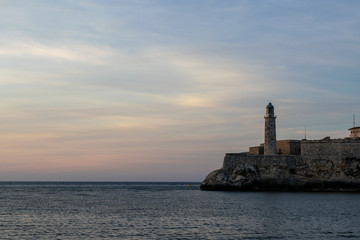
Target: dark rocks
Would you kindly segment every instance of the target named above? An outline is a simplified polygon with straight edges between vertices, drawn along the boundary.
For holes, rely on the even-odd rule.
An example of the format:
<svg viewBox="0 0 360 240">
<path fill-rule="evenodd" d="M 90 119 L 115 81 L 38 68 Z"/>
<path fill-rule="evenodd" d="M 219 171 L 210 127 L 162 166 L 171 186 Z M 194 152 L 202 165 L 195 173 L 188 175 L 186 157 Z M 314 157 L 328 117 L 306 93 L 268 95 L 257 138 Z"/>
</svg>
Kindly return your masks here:
<svg viewBox="0 0 360 240">
<path fill-rule="evenodd" d="M 269 156 L 246 154 L 242 153 L 240 154 L 226 154 L 222 168 L 211 172 L 201 184 L 201 190 L 208 190 L 245 191 L 321 191 L 340 192 L 344 191 L 355 192 L 360 192 L 360 159 L 356 158 L 338 159 L 308 159 L 304 156 L 280 155 Z"/>
</svg>

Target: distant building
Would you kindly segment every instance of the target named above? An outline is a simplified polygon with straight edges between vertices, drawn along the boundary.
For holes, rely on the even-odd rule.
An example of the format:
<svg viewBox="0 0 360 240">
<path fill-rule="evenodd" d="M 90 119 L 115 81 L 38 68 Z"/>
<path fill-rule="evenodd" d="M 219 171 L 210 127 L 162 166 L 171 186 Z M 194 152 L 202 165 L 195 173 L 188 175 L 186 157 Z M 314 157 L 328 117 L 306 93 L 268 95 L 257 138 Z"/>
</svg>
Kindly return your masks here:
<svg viewBox="0 0 360 240">
<path fill-rule="evenodd" d="M 360 126 L 356 127 L 354 127 L 347 130 L 350 130 L 350 138 L 360 138 Z"/>
<path fill-rule="evenodd" d="M 260 155 L 264 155 L 264 147 L 262 143 L 260 146 L 257 146 L 249 147 L 249 153 L 252 154 Z"/>
<path fill-rule="evenodd" d="M 300 155 L 301 153 L 301 141 L 299 140 L 278 140 L 277 143 L 277 154 L 292 155 Z"/>
<path fill-rule="evenodd" d="M 301 141 L 299 140 L 277 140 L 276 143 L 276 154 L 291 155 L 300 155 L 301 153 Z M 264 144 L 260 144 L 260 146 L 257 146 L 249 147 L 249 153 L 252 154 L 260 155 L 264 155 Z"/>
</svg>

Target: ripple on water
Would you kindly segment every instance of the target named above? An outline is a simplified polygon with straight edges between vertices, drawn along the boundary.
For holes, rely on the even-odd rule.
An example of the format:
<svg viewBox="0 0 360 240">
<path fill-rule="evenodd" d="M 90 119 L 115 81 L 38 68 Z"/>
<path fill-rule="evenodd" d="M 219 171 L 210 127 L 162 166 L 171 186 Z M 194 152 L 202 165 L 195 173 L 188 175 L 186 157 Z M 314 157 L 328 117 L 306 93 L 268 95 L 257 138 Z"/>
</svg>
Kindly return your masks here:
<svg viewBox="0 0 360 240">
<path fill-rule="evenodd" d="M 358 206 L 360 194 L 312 193 L 254 193 L 224 192 L 207 192 L 199 191 L 199 184 L 193 183 L 190 189 L 188 183 L 101 183 L 19 183 L 17 184 L 0 184 L 0 225 L 1 239 L 315 239 L 355 239 L 360 237 L 360 231 L 358 227 L 360 220 L 360 210 Z"/>
</svg>

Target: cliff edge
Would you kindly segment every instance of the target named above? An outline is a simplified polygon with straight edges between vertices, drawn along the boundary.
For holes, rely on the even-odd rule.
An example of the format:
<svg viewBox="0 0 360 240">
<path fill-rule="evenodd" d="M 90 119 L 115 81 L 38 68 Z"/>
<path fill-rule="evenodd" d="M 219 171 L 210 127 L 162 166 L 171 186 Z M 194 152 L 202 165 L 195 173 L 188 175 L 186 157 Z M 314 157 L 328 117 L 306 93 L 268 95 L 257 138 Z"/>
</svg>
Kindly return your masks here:
<svg viewBox="0 0 360 240">
<path fill-rule="evenodd" d="M 201 190 L 220 190 L 243 191 L 303 191 L 360 192 L 360 158 L 357 156 L 348 156 L 348 154 L 343 156 L 335 155 L 330 156 L 326 154 L 322 156 L 311 155 L 307 156 L 301 155 L 257 155 L 245 153 L 230 153 L 225 155 L 222 168 L 211 172 L 201 184 Z"/>
</svg>

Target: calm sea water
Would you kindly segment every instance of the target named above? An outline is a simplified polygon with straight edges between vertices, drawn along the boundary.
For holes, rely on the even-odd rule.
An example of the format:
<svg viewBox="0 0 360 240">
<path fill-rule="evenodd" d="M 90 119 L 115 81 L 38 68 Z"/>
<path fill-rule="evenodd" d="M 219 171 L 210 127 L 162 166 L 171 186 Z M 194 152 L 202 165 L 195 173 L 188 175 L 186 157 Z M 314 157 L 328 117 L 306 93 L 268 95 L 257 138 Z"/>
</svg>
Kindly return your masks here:
<svg viewBox="0 0 360 240">
<path fill-rule="evenodd" d="M 360 239 L 360 194 L 338 193 L 268 193 L 246 192 L 208 192 L 199 190 L 199 183 L 57 183 L 1 182 L 0 187 L 0 239 L 350 239 Z"/>
</svg>

